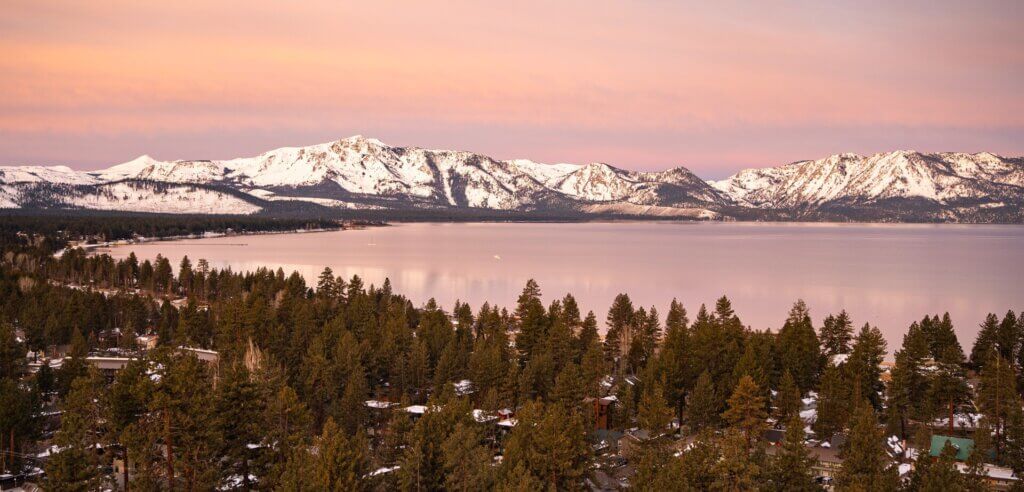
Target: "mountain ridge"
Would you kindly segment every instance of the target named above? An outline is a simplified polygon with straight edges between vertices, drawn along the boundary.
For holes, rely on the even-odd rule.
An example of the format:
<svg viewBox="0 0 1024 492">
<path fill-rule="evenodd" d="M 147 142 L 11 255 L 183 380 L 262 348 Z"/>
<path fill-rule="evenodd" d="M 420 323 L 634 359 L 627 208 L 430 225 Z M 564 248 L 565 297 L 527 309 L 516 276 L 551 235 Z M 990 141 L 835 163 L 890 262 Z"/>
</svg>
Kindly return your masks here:
<svg viewBox="0 0 1024 492">
<path fill-rule="evenodd" d="M 549 213 L 587 216 L 595 214 L 705 219 L 838 220 L 996 222 L 1022 222 L 1020 209 L 1024 202 L 1024 158 L 1003 157 L 992 153 L 924 153 L 904 150 L 863 156 L 849 152 L 772 167 L 744 169 L 724 179 L 705 181 L 681 165 L 662 171 L 633 171 L 598 162 L 586 164 L 545 164 L 526 159 L 499 160 L 473 152 L 390 146 L 379 140 L 360 135 L 303 147 L 280 147 L 255 156 L 221 160 L 187 160 L 161 161 L 144 154 L 128 162 L 93 171 L 76 171 L 64 166 L 0 166 L 0 208 L 27 208 L 45 206 L 56 208 L 128 207 L 148 198 L 123 187 L 150 182 L 203 189 L 201 200 L 232 204 L 228 209 L 245 213 L 270 212 L 284 202 L 303 202 L 319 213 L 337 210 L 458 210 L 479 209 L 521 213 Z M 85 198 L 103 192 L 110 196 L 113 183 L 128 183 L 119 189 L 125 200 Z M 197 203 L 195 207 L 172 207 L 180 213 L 209 213 L 210 205 Z M 174 204 L 190 199 L 179 191 Z M 152 190 L 150 200 L 157 202 L 156 192 Z"/>
</svg>

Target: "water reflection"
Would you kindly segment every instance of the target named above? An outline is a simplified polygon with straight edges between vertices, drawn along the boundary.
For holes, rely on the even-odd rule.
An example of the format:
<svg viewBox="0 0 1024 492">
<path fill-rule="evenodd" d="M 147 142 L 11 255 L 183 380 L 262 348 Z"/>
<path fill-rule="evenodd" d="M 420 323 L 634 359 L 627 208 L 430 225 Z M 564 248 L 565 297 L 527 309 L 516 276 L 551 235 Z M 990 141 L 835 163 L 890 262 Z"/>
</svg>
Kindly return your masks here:
<svg viewBox="0 0 1024 492">
<path fill-rule="evenodd" d="M 693 315 L 701 303 L 710 303 L 726 293 L 744 322 L 758 329 L 779 327 L 794 299 L 804 298 L 818 323 L 826 314 L 846 308 L 858 325 L 868 321 L 884 330 L 892 347 L 898 345 L 908 324 L 928 313 L 951 312 L 964 347 L 968 348 L 985 313 L 1024 309 L 1024 228 L 1015 226 L 796 224 L 646 223 L 526 224 L 407 224 L 356 231 L 165 242 L 115 248 L 110 253 L 119 258 L 134 250 L 142 259 L 164 254 L 176 264 L 185 253 L 194 261 L 205 257 L 213 267 L 246 270 L 264 266 L 302 273 L 311 285 L 325 265 L 346 278 L 356 275 L 377 286 L 389 277 L 395 289 L 420 304 L 433 297 L 449 308 L 458 298 L 477 307 L 485 301 L 511 307 L 527 278 L 537 278 L 548 300 L 572 291 L 584 311 L 592 308 L 602 320 L 615 294 L 627 291 L 637 305 L 655 305 L 663 315 L 671 298 L 679 298 Z"/>
</svg>

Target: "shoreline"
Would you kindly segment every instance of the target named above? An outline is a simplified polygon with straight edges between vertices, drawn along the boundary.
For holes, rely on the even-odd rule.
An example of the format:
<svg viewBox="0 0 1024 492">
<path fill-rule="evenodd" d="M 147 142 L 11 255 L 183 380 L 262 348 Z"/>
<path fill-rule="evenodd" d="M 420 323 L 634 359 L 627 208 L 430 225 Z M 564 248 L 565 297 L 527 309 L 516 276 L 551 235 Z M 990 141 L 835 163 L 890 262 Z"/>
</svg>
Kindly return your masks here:
<svg viewBox="0 0 1024 492">
<path fill-rule="evenodd" d="M 351 224 L 340 223 L 337 228 L 319 228 L 280 230 L 256 231 L 206 232 L 200 234 L 194 234 L 158 237 L 140 237 L 129 239 L 110 241 L 88 244 L 73 244 L 54 253 L 54 257 L 58 258 L 69 250 L 80 248 L 91 254 L 95 254 L 109 248 L 163 242 L 178 242 L 186 240 L 195 240 L 217 238 L 287 234 L 307 234 L 351 230 L 359 230 L 374 227 L 385 227 L 391 225 L 387 223 L 360 222 Z"/>
</svg>

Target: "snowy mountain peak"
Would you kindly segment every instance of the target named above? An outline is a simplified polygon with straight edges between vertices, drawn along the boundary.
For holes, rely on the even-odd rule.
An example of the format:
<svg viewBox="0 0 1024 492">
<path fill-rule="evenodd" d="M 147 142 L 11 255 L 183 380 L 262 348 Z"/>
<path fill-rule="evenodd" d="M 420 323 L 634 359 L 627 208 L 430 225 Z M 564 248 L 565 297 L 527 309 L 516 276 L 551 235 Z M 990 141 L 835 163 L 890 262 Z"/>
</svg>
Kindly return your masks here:
<svg viewBox="0 0 1024 492">
<path fill-rule="evenodd" d="M 341 142 L 353 145 L 359 144 L 366 145 L 370 145 L 382 147 L 386 147 L 388 145 L 378 139 L 374 138 L 366 137 L 362 135 L 355 135 L 340 139 L 339 142 Z"/>
<path fill-rule="evenodd" d="M 99 171 L 81 172 L 62 166 L 0 167 L 0 207 L 75 204 L 84 207 L 137 207 L 146 201 L 180 211 L 210 209 L 205 204 L 171 206 L 181 200 L 212 200 L 236 210 L 256 210 L 278 201 L 297 202 L 323 207 L 406 209 L 485 209 L 527 212 L 610 213 L 707 218 L 732 209 L 742 217 L 762 217 L 756 209 L 768 209 L 771 217 L 800 218 L 820 212 L 846 217 L 868 218 L 915 217 L 919 220 L 973 220 L 981 210 L 989 220 L 1024 221 L 1024 158 L 1006 158 L 988 152 L 928 154 L 904 150 L 864 156 L 848 152 L 771 168 L 747 169 L 721 181 L 703 181 L 682 165 L 660 172 L 629 171 L 599 161 L 586 164 L 545 164 L 526 159 L 500 160 L 470 152 L 389 146 L 377 139 L 356 135 L 329 142 L 302 147 L 281 147 L 256 156 L 224 160 L 161 161 L 146 155 Z M 69 194 L 63 200 L 53 194 Z"/>
<path fill-rule="evenodd" d="M 867 156 L 852 154 L 837 154 L 823 159 L 799 162 L 775 168 L 746 169 L 724 180 L 713 182 L 713 186 L 742 205 L 763 208 L 799 208 L 818 207 L 831 203 L 867 205 L 885 200 L 926 200 L 942 206 L 964 201 L 992 203 L 1016 202 L 1024 198 L 1024 160 L 1008 159 L 993 155 L 947 153 L 927 154 L 909 150 L 901 150 Z"/>
</svg>

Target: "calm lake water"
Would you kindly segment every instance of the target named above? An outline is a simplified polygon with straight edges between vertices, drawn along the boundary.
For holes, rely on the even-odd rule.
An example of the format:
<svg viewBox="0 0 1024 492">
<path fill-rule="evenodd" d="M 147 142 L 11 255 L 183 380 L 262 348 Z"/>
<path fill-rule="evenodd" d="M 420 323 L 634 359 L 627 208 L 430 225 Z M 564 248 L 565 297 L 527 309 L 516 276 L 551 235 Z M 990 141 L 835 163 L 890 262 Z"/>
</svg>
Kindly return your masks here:
<svg viewBox="0 0 1024 492">
<path fill-rule="evenodd" d="M 420 305 L 432 297 L 449 309 L 457 299 L 470 302 L 475 311 L 484 300 L 511 308 L 527 279 L 537 279 L 547 302 L 571 291 L 584 311 L 594 310 L 602 322 L 616 293 L 627 292 L 637 305 L 656 306 L 663 317 L 673 296 L 683 302 L 692 319 L 702 302 L 710 305 L 725 293 L 744 323 L 758 329 L 780 327 L 795 299 L 805 299 L 817 326 L 827 314 L 846 308 L 858 327 L 866 321 L 878 326 L 889 338 L 890 352 L 899 345 L 909 323 L 927 314 L 950 312 L 965 350 L 969 350 L 985 313 L 1024 309 L 1024 227 L 976 225 L 893 225 L 615 222 L 611 223 L 543 224 L 528 223 L 402 224 L 386 227 L 322 233 L 250 236 L 142 244 L 114 248 L 109 252 L 120 259 L 133 251 L 142 259 L 164 254 L 176 265 L 185 254 L 194 262 L 205 257 L 213 267 L 246 270 L 264 266 L 300 272 L 311 286 L 325 265 L 346 279 L 356 274 L 377 286 L 389 277 L 395 289 Z"/>
</svg>

